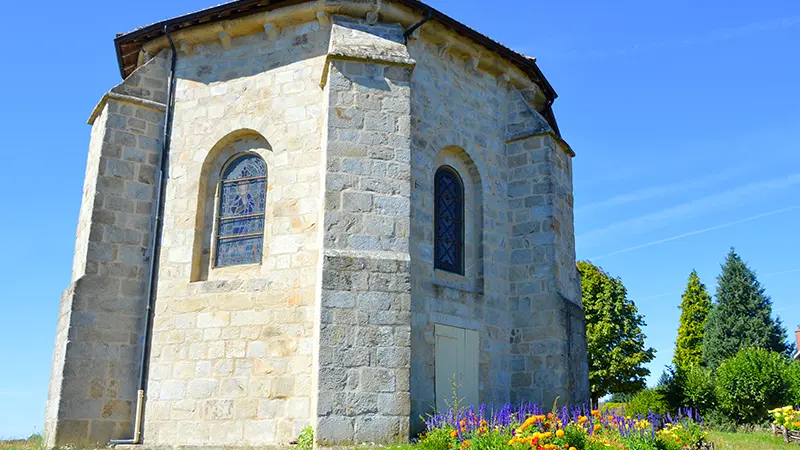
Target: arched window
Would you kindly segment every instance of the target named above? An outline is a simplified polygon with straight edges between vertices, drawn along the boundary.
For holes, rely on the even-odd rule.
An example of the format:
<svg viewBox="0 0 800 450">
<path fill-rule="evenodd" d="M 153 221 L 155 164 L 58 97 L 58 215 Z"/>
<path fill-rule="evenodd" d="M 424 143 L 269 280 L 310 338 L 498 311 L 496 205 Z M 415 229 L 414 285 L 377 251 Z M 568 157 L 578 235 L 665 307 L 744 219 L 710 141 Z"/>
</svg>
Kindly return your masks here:
<svg viewBox="0 0 800 450">
<path fill-rule="evenodd" d="M 261 262 L 262 256 L 266 195 L 267 169 L 264 160 L 253 153 L 235 157 L 222 171 L 217 224 L 216 266 L 226 266 Z"/>
<path fill-rule="evenodd" d="M 434 268 L 463 275 L 464 271 L 464 189 L 462 181 L 458 173 L 451 166 L 441 166 L 436 172 L 434 181 L 435 189 L 435 202 L 434 209 L 435 221 Z"/>
</svg>

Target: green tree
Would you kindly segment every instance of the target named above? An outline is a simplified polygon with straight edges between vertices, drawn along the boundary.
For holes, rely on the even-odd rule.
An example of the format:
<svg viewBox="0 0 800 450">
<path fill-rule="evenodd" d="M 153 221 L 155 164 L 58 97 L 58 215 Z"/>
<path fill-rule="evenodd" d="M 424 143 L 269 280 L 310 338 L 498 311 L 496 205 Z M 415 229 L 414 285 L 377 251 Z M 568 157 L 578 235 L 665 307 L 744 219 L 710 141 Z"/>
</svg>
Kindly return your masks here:
<svg viewBox="0 0 800 450">
<path fill-rule="evenodd" d="M 756 278 L 755 274 L 732 248 L 728 254 L 719 277 L 716 295 L 716 301 L 713 305 L 707 321 L 703 345 L 703 360 L 708 367 L 715 369 L 725 360 L 735 355 L 740 350 L 746 348 L 761 348 L 787 355 L 790 349 L 786 342 L 787 335 L 780 318 L 772 319 L 772 302 Z"/>
<path fill-rule="evenodd" d="M 581 277 L 583 307 L 586 319 L 591 399 L 593 405 L 597 405 L 599 398 L 611 392 L 619 394 L 637 392 L 645 387 L 645 378 L 650 372 L 644 365 L 654 359 L 655 349 L 645 347 L 645 337 L 642 328 L 646 325 L 643 318 L 639 313 L 633 301 L 627 298 L 627 291 L 619 278 L 612 278 L 600 268 L 587 261 L 580 261 L 578 267 Z"/>
<path fill-rule="evenodd" d="M 730 419 L 738 423 L 759 423 L 765 421 L 768 416 L 767 411 L 784 405 L 791 400 L 790 385 L 787 370 L 789 360 L 779 353 L 759 348 L 747 348 L 739 351 L 732 357 L 724 361 L 718 368 L 714 376 L 716 396 L 720 410 Z"/>
<path fill-rule="evenodd" d="M 711 298 L 707 291 L 705 286 L 700 280 L 697 273 L 694 269 L 689 276 L 688 282 L 679 307 L 681 311 L 679 328 L 673 360 L 677 370 L 687 370 L 701 363 L 704 332 L 711 304 Z"/>
</svg>

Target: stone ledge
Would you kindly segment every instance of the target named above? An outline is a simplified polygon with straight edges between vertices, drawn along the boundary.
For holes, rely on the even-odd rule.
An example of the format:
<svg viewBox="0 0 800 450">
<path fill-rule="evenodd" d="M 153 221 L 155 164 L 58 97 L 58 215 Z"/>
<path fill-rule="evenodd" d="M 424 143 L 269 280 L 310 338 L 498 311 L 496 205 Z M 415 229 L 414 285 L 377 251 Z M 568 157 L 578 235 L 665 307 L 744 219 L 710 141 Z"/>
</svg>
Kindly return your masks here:
<svg viewBox="0 0 800 450">
<path fill-rule="evenodd" d="M 101 113 L 108 100 L 114 100 L 126 103 L 129 103 L 156 111 L 163 112 L 166 110 L 166 105 L 162 103 L 151 100 L 144 99 L 128 95 L 121 94 L 113 92 L 109 92 L 105 94 L 94 108 L 87 122 L 89 125 L 93 125 L 95 120 Z"/>
</svg>

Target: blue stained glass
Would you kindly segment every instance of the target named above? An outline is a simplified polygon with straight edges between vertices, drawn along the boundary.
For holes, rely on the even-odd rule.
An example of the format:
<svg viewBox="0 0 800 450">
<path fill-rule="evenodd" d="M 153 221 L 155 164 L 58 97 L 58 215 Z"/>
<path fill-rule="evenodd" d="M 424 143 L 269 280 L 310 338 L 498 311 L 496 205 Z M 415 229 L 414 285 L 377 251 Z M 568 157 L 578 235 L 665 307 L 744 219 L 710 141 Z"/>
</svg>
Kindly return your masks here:
<svg viewBox="0 0 800 450">
<path fill-rule="evenodd" d="M 437 170 L 434 181 L 435 191 L 435 231 L 434 262 L 435 268 L 463 275 L 464 217 L 464 189 L 460 178 L 455 170 L 444 165 Z"/>
<path fill-rule="evenodd" d="M 261 158 L 255 155 L 244 155 L 231 162 L 223 173 L 220 197 L 217 238 L 216 266 L 222 266 L 261 262 L 263 242 L 264 216 L 266 201 L 266 165 Z"/>
<path fill-rule="evenodd" d="M 255 155 L 246 155 L 236 159 L 227 166 L 223 175 L 223 180 L 232 180 L 245 178 L 262 177 L 266 177 L 266 166 L 263 160 L 259 157 Z"/>
<path fill-rule="evenodd" d="M 264 220 L 263 216 L 257 216 L 248 218 L 224 219 L 219 222 L 219 236 L 234 236 L 248 234 L 259 233 L 263 231 L 264 224 Z"/>
<path fill-rule="evenodd" d="M 225 266 L 241 264 L 248 264 L 260 261 L 262 252 L 263 236 L 255 236 L 251 237 L 220 239 L 218 243 L 217 256 L 217 266 Z"/>
<path fill-rule="evenodd" d="M 221 196 L 221 203 L 220 212 L 222 217 L 248 215 L 249 214 L 263 213 L 265 208 L 266 190 L 266 178 L 254 179 L 244 181 L 228 182 L 223 181 Z"/>
</svg>

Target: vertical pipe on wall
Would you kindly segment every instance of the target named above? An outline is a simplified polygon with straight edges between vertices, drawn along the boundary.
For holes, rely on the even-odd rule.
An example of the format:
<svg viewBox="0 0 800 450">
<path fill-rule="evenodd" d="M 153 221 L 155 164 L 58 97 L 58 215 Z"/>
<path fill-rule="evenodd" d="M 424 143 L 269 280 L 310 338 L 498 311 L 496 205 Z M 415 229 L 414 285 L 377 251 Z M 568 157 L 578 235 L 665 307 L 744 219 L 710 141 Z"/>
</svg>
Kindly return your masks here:
<svg viewBox="0 0 800 450">
<path fill-rule="evenodd" d="M 152 314 L 156 292 L 157 265 L 160 253 L 160 246 L 163 223 L 164 206 L 163 201 L 166 179 L 171 126 L 172 122 L 172 108 L 174 101 L 175 81 L 175 71 L 177 55 L 177 51 L 168 29 L 165 24 L 164 32 L 169 42 L 171 50 L 171 58 L 168 78 L 167 99 L 162 140 L 162 150 L 155 205 L 156 216 L 153 224 L 147 290 L 147 306 L 145 312 L 143 345 L 139 369 L 137 399 L 134 421 L 134 428 L 133 437 L 129 439 L 111 440 L 108 444 L 140 444 L 143 418 L 143 406 L 146 383 L 145 376 L 151 338 Z"/>
</svg>

